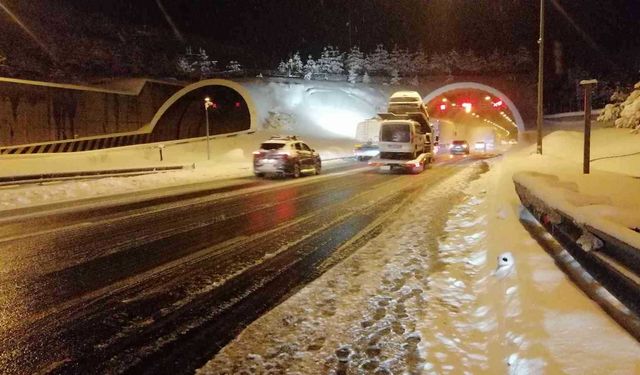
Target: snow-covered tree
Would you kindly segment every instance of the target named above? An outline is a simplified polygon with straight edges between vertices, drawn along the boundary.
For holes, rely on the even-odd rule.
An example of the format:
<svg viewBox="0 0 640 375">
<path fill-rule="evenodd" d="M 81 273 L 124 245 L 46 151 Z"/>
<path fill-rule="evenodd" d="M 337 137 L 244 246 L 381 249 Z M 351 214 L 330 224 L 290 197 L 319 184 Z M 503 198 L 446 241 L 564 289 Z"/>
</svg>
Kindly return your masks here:
<svg viewBox="0 0 640 375">
<path fill-rule="evenodd" d="M 464 72 L 473 73 L 477 73 L 483 71 L 486 67 L 486 61 L 483 57 L 479 56 L 472 50 L 467 50 L 462 56 L 459 61 L 458 65 L 458 69 Z"/>
<path fill-rule="evenodd" d="M 218 62 L 214 60 L 210 60 L 208 55 L 206 51 L 202 48 L 200 48 L 197 57 L 197 63 L 199 74 L 201 79 L 207 78 L 211 76 Z"/>
<path fill-rule="evenodd" d="M 428 69 L 428 56 L 421 50 L 413 55 L 411 63 L 412 67 L 412 71 L 413 71 L 417 74 L 423 75 L 427 73 Z"/>
<path fill-rule="evenodd" d="M 496 49 L 487 57 L 487 67 L 490 71 L 497 72 L 503 72 L 509 70 L 508 62 L 505 55 Z"/>
<path fill-rule="evenodd" d="M 319 71 L 322 73 L 331 74 L 342 74 L 344 71 L 344 55 L 340 53 L 338 48 L 330 45 L 324 48 L 320 58 L 317 63 L 319 67 Z"/>
<path fill-rule="evenodd" d="M 281 61 L 278 67 L 278 71 L 283 74 L 285 74 L 289 77 L 298 76 L 302 76 L 304 67 L 298 51 L 293 56 L 286 61 Z"/>
<path fill-rule="evenodd" d="M 313 77 L 313 75 L 319 73 L 318 65 L 311 55 L 309 55 L 303 68 L 304 78 L 306 80 L 311 80 Z"/>
<path fill-rule="evenodd" d="M 462 58 L 461 57 L 457 50 L 453 49 L 446 55 L 446 59 L 450 72 L 454 72 L 462 70 L 461 69 Z"/>
<path fill-rule="evenodd" d="M 388 67 L 390 75 L 393 71 L 397 71 L 399 75 L 404 75 L 411 74 L 411 64 L 412 60 L 411 58 L 411 54 L 406 50 L 401 49 L 396 45 L 389 56 L 389 67 Z"/>
<path fill-rule="evenodd" d="M 389 83 L 392 85 L 396 85 L 400 83 L 400 77 L 399 72 L 396 68 L 392 68 L 390 72 L 390 76 L 391 76 Z"/>
<path fill-rule="evenodd" d="M 366 70 L 363 76 L 362 81 L 364 84 L 368 84 L 371 83 L 371 79 L 368 73 L 367 74 Z"/>
<path fill-rule="evenodd" d="M 299 52 L 296 52 L 293 56 L 291 60 L 291 70 L 294 74 L 298 75 L 302 74 L 304 67 L 304 65 L 300 56 Z"/>
<path fill-rule="evenodd" d="M 177 69 L 180 74 L 189 76 L 193 73 L 195 68 L 194 67 L 192 63 L 188 60 L 186 56 L 179 56 L 177 62 Z"/>
<path fill-rule="evenodd" d="M 387 73 L 389 70 L 389 54 L 382 44 L 378 44 L 375 51 L 366 56 L 364 66 L 366 72 L 370 74 L 377 74 L 379 75 Z"/>
<path fill-rule="evenodd" d="M 345 67 L 349 75 L 348 80 L 350 83 L 354 83 L 357 81 L 358 77 L 364 70 L 364 62 L 365 64 L 364 54 L 360 51 L 359 47 L 356 46 L 351 48 L 345 60 Z"/>
<path fill-rule="evenodd" d="M 620 102 L 624 97 L 624 94 L 617 92 L 612 96 L 613 103 L 606 105 L 604 110 L 597 119 L 609 124 L 613 123 L 617 128 L 631 128 L 636 132 L 640 132 L 640 81 L 634 85 L 634 91 L 629 94 L 624 101 Z"/>
<path fill-rule="evenodd" d="M 428 70 L 434 74 L 451 74 L 451 69 L 449 65 L 449 60 L 446 54 L 435 53 L 431 55 L 429 59 Z"/>
<path fill-rule="evenodd" d="M 242 67 L 240 63 L 239 62 L 235 60 L 230 60 L 226 68 L 227 71 L 234 72 L 240 72 L 242 71 Z"/>
<path fill-rule="evenodd" d="M 177 68 L 178 72 L 184 75 L 199 79 L 204 79 L 210 77 L 215 70 L 217 62 L 216 60 L 211 60 L 206 51 L 202 48 L 198 48 L 198 53 L 194 54 L 191 47 L 187 47 L 185 54 L 178 56 L 177 63 Z"/>
</svg>

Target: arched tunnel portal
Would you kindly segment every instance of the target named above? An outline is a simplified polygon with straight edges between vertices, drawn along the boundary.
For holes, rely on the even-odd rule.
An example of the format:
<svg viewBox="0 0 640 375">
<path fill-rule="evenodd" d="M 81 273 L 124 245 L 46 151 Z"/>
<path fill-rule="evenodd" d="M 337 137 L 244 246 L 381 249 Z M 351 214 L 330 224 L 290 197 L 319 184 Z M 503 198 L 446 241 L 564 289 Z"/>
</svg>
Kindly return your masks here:
<svg viewBox="0 0 640 375">
<path fill-rule="evenodd" d="M 225 134 L 229 135 L 248 132 L 256 129 L 256 112 L 255 105 L 248 91 L 241 85 L 235 82 L 222 79 L 211 79 L 201 81 L 187 86 L 170 97 L 159 109 L 150 123 L 151 133 L 150 141 L 154 142 L 176 140 L 201 137 L 206 136 L 206 114 L 209 119 L 209 135 Z M 205 98 L 210 98 L 212 105 L 205 109 Z"/>
</svg>

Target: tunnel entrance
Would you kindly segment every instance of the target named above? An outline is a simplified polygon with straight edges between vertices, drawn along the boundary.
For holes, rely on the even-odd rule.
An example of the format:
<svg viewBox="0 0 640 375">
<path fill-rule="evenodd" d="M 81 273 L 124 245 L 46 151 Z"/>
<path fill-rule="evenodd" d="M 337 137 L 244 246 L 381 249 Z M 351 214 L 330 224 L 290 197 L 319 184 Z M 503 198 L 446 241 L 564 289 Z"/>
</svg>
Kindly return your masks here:
<svg viewBox="0 0 640 375">
<path fill-rule="evenodd" d="M 466 141 L 472 149 L 476 143 L 479 149 L 490 151 L 516 142 L 520 131 L 524 130 L 524 123 L 518 110 L 508 97 L 499 91 L 488 86 L 469 82 L 471 83 L 458 83 L 444 86 L 423 98 L 440 138 L 440 144 L 446 147 L 456 141 Z"/>
<path fill-rule="evenodd" d="M 212 104 L 208 109 L 209 125 L 209 135 L 233 134 L 253 129 L 252 123 L 255 119 L 255 113 L 253 104 L 249 96 L 241 86 L 233 82 L 222 80 L 207 80 L 188 86 L 171 97 L 160 109 L 152 121 L 151 142 L 176 140 L 202 137 L 206 136 L 205 98 L 209 98 Z"/>
</svg>

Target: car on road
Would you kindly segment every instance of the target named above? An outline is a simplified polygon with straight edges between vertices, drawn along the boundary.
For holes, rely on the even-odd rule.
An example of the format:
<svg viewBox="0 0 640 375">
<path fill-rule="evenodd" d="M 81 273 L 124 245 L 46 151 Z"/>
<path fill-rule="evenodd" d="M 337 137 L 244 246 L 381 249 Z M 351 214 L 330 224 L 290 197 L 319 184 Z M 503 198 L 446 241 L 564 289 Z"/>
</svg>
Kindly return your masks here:
<svg viewBox="0 0 640 375">
<path fill-rule="evenodd" d="M 449 147 L 449 150 L 452 155 L 458 155 L 463 154 L 468 155 L 470 152 L 468 142 L 463 140 L 454 140 Z"/>
<path fill-rule="evenodd" d="M 483 153 L 487 151 L 487 144 L 483 141 L 479 141 L 474 143 L 474 151 L 481 153 Z"/>
<path fill-rule="evenodd" d="M 320 174 L 321 170 L 321 159 L 319 154 L 304 142 L 295 136 L 274 136 L 260 145 L 260 149 L 253 153 L 253 169 L 255 177 L 276 176 L 289 176 L 296 178 L 304 174 Z"/>
</svg>

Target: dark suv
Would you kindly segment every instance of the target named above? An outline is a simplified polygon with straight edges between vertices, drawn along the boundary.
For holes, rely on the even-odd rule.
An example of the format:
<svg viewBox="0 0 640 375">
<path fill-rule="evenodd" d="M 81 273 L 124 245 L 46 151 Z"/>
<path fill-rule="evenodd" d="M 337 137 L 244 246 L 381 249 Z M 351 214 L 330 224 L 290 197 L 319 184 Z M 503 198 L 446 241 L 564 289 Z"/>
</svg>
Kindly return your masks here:
<svg viewBox="0 0 640 375">
<path fill-rule="evenodd" d="M 276 136 L 262 143 L 259 150 L 253 153 L 253 167 L 255 176 L 262 177 L 269 175 L 291 176 L 295 178 L 299 177 L 303 174 L 319 174 L 321 170 L 321 160 L 319 154 L 304 142 L 300 140 L 295 136 Z"/>
</svg>

